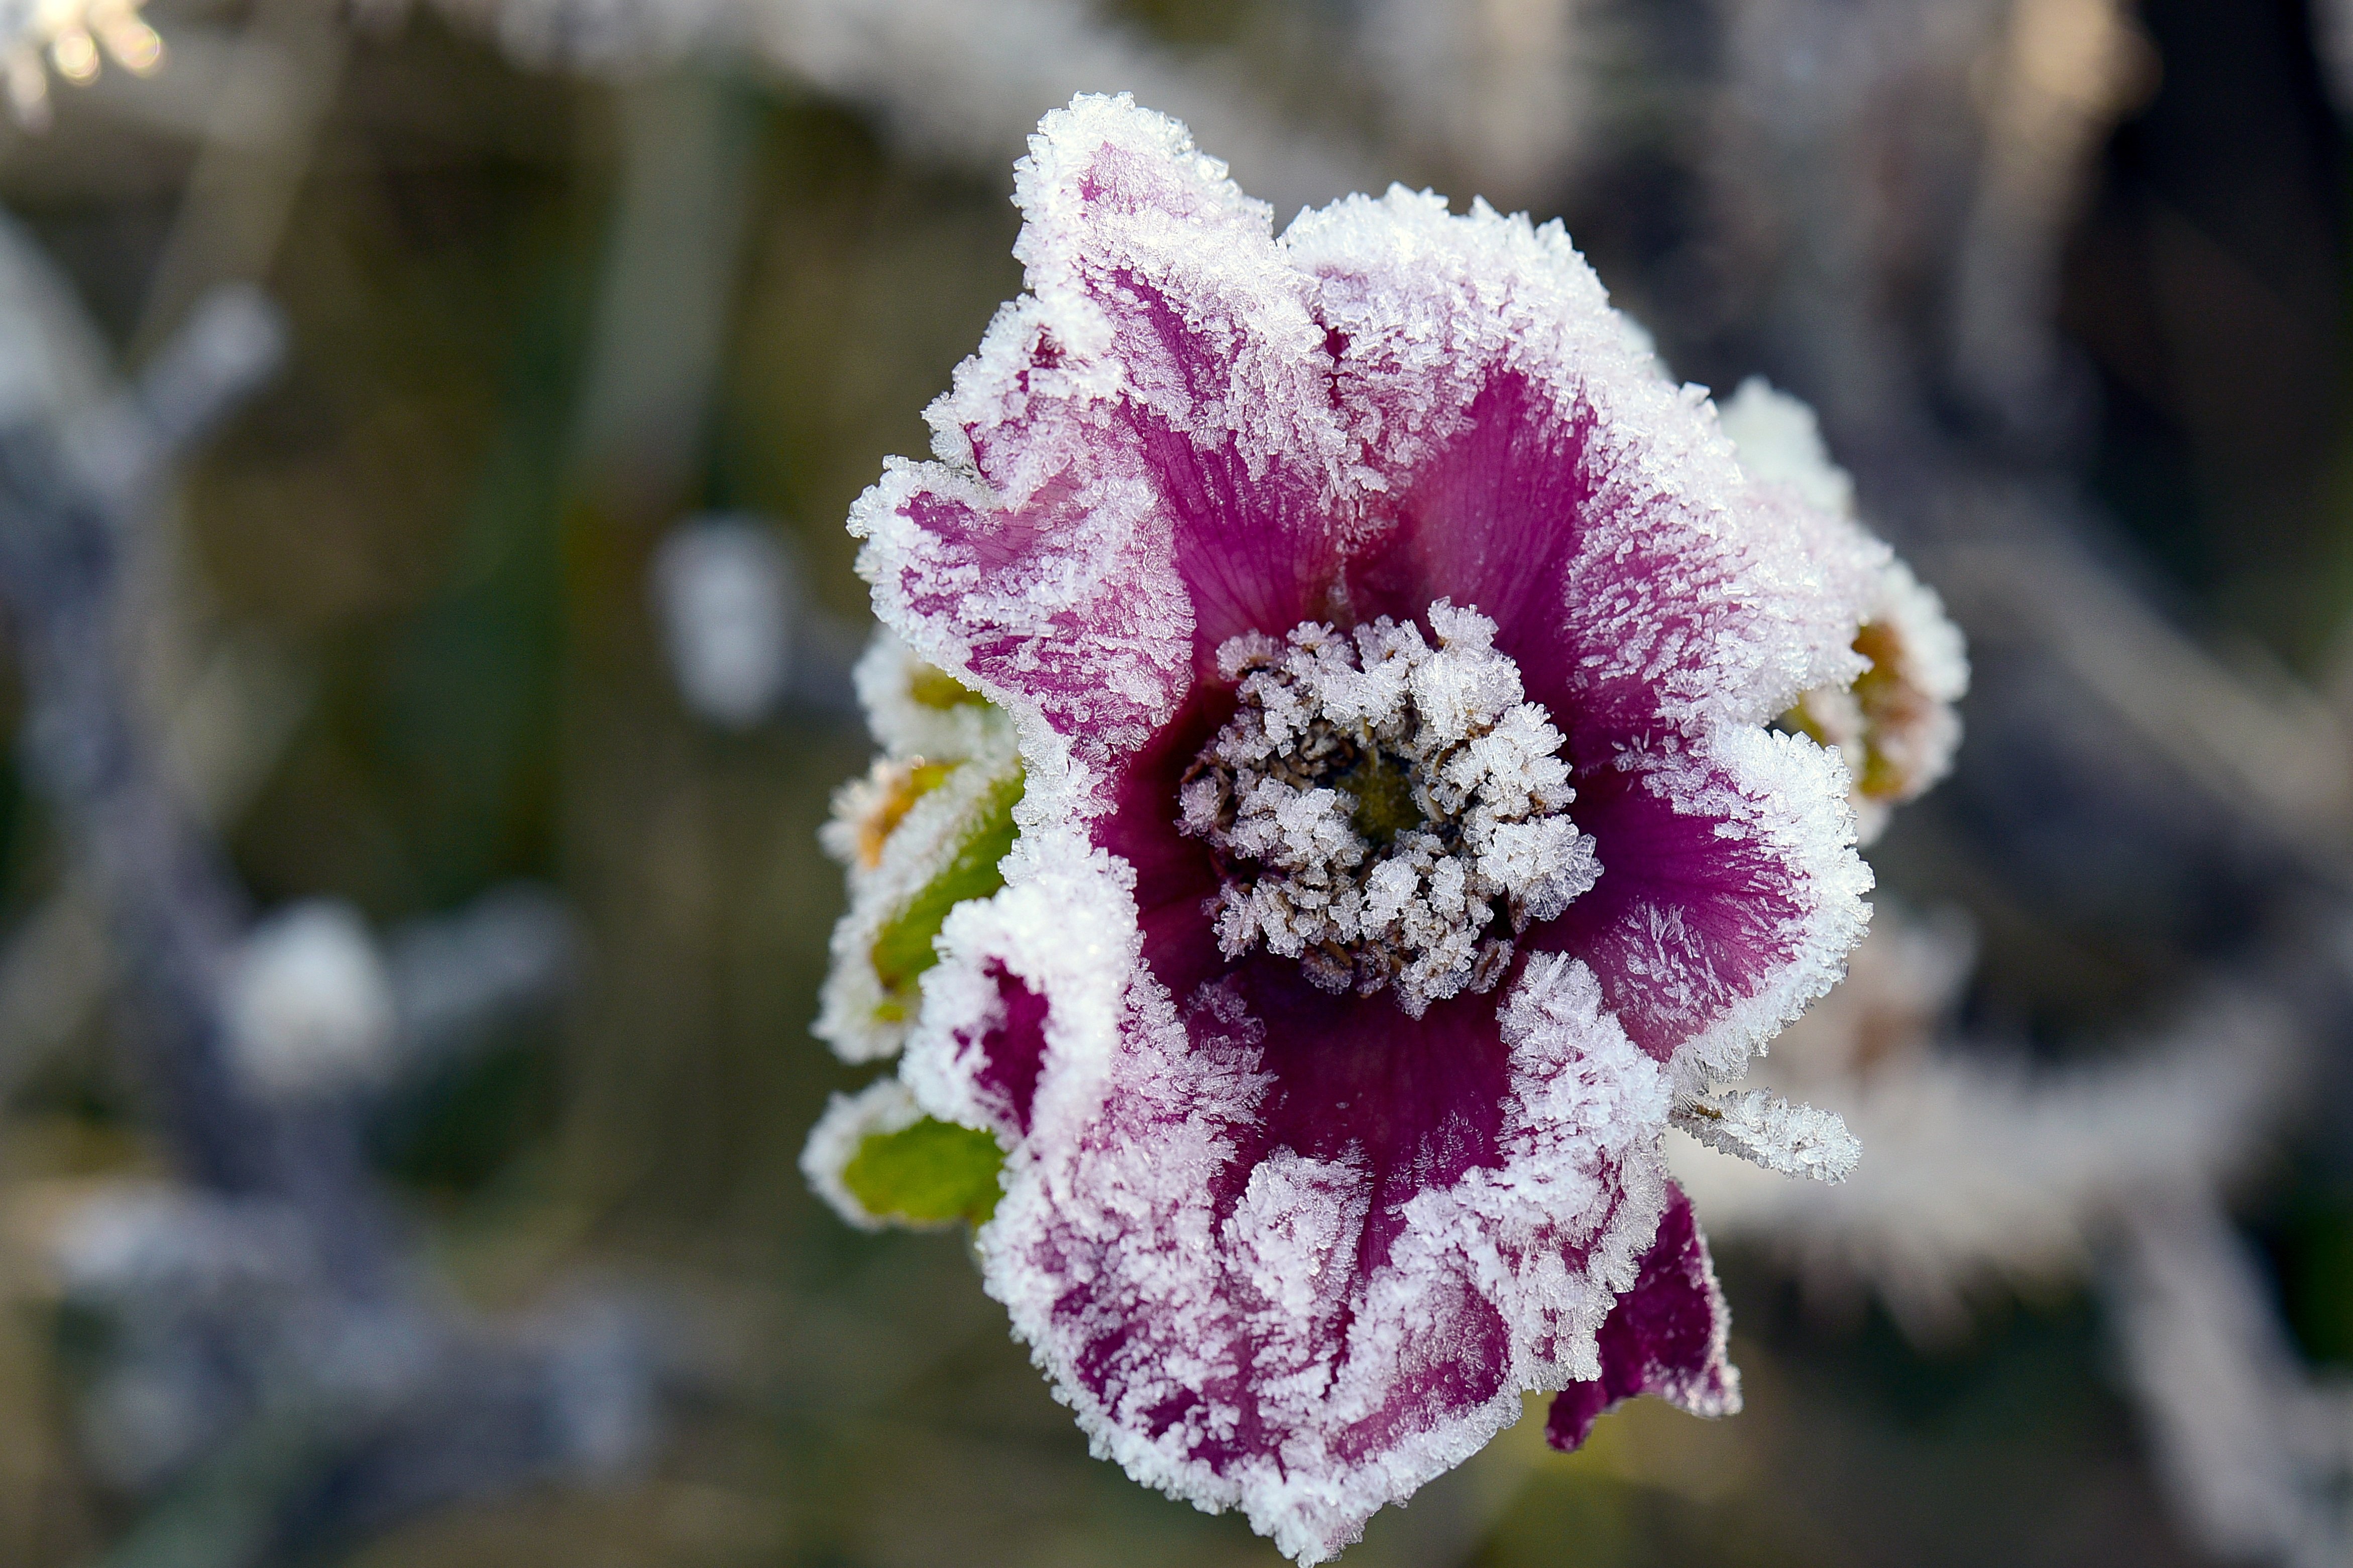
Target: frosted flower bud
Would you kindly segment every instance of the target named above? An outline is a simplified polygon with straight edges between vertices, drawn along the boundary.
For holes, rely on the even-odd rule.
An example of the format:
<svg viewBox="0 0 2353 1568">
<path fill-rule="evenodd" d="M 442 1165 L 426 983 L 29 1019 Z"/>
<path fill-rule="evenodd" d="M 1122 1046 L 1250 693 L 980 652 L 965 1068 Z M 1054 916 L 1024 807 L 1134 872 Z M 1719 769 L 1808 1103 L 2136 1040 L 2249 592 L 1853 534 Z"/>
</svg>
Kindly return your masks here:
<svg viewBox="0 0 2353 1568">
<path fill-rule="evenodd" d="M 1870 844 L 1883 831 L 1894 808 L 1923 795 L 1948 772 L 1961 736 L 1956 705 L 1967 690 L 1969 670 L 1962 638 L 1934 590 L 1920 583 L 1906 564 L 1890 555 L 1873 574 L 1862 595 L 1860 624 L 1852 646 L 1864 665 L 1852 679 L 1810 687 L 1783 718 L 1783 724 L 1841 753 L 1853 780 L 1851 794 L 1862 843 Z M 1783 489 L 1863 539 L 1869 537 L 1855 518 L 1852 479 L 1831 460 L 1812 409 L 1757 377 L 1749 377 L 1719 410 L 1721 429 L 1735 442 L 1744 470 L 1767 485 Z"/>
<path fill-rule="evenodd" d="M 936 961 L 934 942 L 956 904 L 992 894 L 1003 884 L 997 867 L 1017 838 L 1013 812 L 1025 789 L 1020 761 L 1004 715 L 962 684 L 907 653 L 888 633 L 879 635 L 856 670 L 856 683 L 872 727 L 888 748 L 864 776 L 839 789 L 820 843 L 848 868 L 851 906 L 837 924 L 816 1032 L 847 1061 L 878 1060 L 898 1051 L 921 1005 L 923 977 Z"/>
</svg>

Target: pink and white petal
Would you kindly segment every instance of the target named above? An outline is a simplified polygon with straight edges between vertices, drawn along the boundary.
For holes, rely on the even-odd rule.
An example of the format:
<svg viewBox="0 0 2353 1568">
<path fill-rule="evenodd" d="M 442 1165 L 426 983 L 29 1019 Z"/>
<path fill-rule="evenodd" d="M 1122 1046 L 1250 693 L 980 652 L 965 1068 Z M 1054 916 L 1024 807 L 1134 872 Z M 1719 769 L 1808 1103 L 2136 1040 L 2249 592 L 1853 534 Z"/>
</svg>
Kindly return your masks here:
<svg viewBox="0 0 2353 1568">
<path fill-rule="evenodd" d="M 1010 1148 L 1029 1132 L 1042 1100 L 1060 1121 L 1082 1125 L 1103 1092 L 1103 1076 L 1116 1050 L 1140 964 L 1132 871 L 1067 827 L 1042 826 L 1026 833 L 1002 864 L 1008 885 L 989 898 L 965 901 L 951 911 L 935 943 L 941 961 L 924 974 L 923 1005 L 905 1048 L 900 1074 L 925 1111 L 943 1120 L 995 1131 Z"/>
<path fill-rule="evenodd" d="M 878 612 L 920 656 L 968 679 L 1016 715 L 1071 742 L 1082 769 L 1139 742 L 1167 716 L 1218 640 L 1276 616 L 1284 630 L 1319 603 L 1340 548 L 1331 504 L 1344 445 L 1331 409 L 1324 333 L 1306 309 L 1307 285 L 1276 250 L 1267 207 L 1242 195 L 1175 122 L 1121 100 L 1082 98 L 1044 120 L 1016 180 L 1029 293 L 1004 310 L 930 413 L 940 462 L 894 465 L 851 512 Z"/>
<path fill-rule="evenodd" d="M 1054 795 L 1084 786 L 1069 773 L 1073 761 L 1083 769 L 1148 735 L 1191 680 L 1190 610 L 1170 560 L 1169 531 L 1156 498 L 1137 477 L 1075 470 L 1066 480 L 1018 504 L 1003 504 L 978 481 L 939 465 L 894 463 L 852 510 L 851 528 L 867 538 L 859 566 L 873 585 L 876 612 L 922 658 L 948 671 L 1004 708 L 1013 721 L 1035 793 Z"/>
<path fill-rule="evenodd" d="M 1503 601 L 1528 592 L 1509 574 L 1516 552 L 1489 546 L 1501 534 L 1569 535 L 1576 546 L 1525 622 L 1497 639 L 1524 660 L 1550 639 L 1563 638 L 1577 650 L 1574 685 L 1585 702 L 1620 724 L 1760 722 L 1781 711 L 1799 692 L 1860 668 L 1849 647 L 1876 555 L 1866 541 L 1833 548 L 1803 509 L 1773 505 L 1742 473 L 1699 388 L 1670 384 L 1556 222 L 1537 227 L 1475 204 L 1468 216 L 1451 216 L 1440 197 L 1393 188 L 1384 198 L 1352 197 L 1295 221 L 1282 241 L 1294 264 L 1317 279 L 1317 316 L 1342 343 L 1335 389 L 1370 460 L 1399 499 L 1392 515 L 1426 583 L 1505 622 L 1479 595 Z M 1515 483 L 1515 468 L 1529 460 L 1560 474 L 1548 489 Z"/>
<path fill-rule="evenodd" d="M 1020 1052 L 1024 1026 L 1002 1005 L 1007 976 L 1045 1001 L 1042 1068 L 1008 1163 L 1007 1195 L 978 1239 L 987 1281 L 1096 1443 L 1140 1480 L 1211 1508 L 1238 1507 L 1301 1563 L 1320 1562 L 1356 1537 L 1368 1515 L 1466 1458 L 1517 1415 L 1520 1394 L 1602 1375 L 1597 1337 L 1620 1291 L 1631 1285 L 1666 1195 L 1656 1144 L 1668 1105 L 1666 1076 L 1609 1018 L 1591 972 L 1564 957 L 1536 959 L 1497 1014 L 1493 998 L 1472 999 L 1457 1029 L 1401 1026 L 1379 1040 L 1349 1033 L 1364 1017 L 1325 1014 L 1319 1041 L 1257 1015 L 1271 970 L 1234 976 L 1176 1005 L 1147 965 L 1136 965 L 1117 1014 L 1104 1007 L 1101 974 L 1077 976 L 1047 942 L 1033 942 L 1013 889 L 958 912 L 941 945 L 974 986 L 939 994 L 905 1068 L 927 1110 L 981 1115 L 1005 1133 L 1021 1121 L 984 1086 Z M 1483 1034 L 1499 1067 L 1478 1114 L 1415 1090 Z M 1373 1105 L 1343 1089 L 1312 1119 L 1307 1078 L 1353 1058 Z M 960 997 L 961 1023 L 933 1032 L 932 1017 Z M 1421 1118 L 1408 1136 L 1387 1123 Z M 1061 985 L 1079 988 L 1066 1016 Z"/>
<path fill-rule="evenodd" d="M 1853 851 L 1854 827 L 1843 763 L 1803 737 L 1746 727 L 1725 727 L 1686 749 L 1626 757 L 1620 771 L 1579 777 L 1576 820 L 1595 837 L 1603 873 L 1594 888 L 1529 940 L 1535 948 L 1571 953 L 1592 968 L 1613 1011 L 1641 1047 L 1672 1067 L 1681 1090 L 1701 1090 L 1711 1079 L 1737 1077 L 1750 1055 L 1837 982 L 1870 917 L 1871 868 Z"/>
<path fill-rule="evenodd" d="M 1741 1404 L 1738 1375 L 1727 1357 L 1729 1312 L 1691 1203 L 1679 1187 L 1669 1183 L 1666 1206 L 1635 1285 L 1618 1300 L 1599 1336 L 1599 1376 L 1573 1383 L 1556 1395 L 1548 1415 L 1546 1437 L 1553 1447 L 1570 1452 L 1582 1445 L 1598 1417 L 1626 1399 L 1642 1395 L 1660 1397 L 1694 1415 L 1712 1417 L 1736 1413 Z"/>
</svg>

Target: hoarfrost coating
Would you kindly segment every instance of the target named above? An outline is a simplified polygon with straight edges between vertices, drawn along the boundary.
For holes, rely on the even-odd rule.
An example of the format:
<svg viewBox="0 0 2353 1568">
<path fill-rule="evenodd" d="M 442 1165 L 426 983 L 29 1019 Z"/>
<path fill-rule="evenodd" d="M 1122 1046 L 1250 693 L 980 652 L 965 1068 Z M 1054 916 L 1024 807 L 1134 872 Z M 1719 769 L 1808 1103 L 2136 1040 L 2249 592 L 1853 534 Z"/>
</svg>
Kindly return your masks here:
<svg viewBox="0 0 2353 1568">
<path fill-rule="evenodd" d="M 1934 590 L 1920 583 L 1903 561 L 1887 560 L 1867 596 L 1854 647 L 1869 666 L 1856 679 L 1817 686 L 1802 693 L 1783 722 L 1841 752 L 1853 777 L 1852 795 L 1862 844 L 1869 845 L 1883 831 L 1894 808 L 1923 795 L 1948 773 L 1962 733 L 1955 706 L 1968 690 L 1969 668 L 1963 640 Z M 1851 477 L 1831 460 L 1811 408 L 1752 375 L 1720 410 L 1720 427 L 1734 441 L 1743 468 L 1761 484 L 1784 487 L 1805 503 L 1850 521 L 1855 516 Z"/>
<path fill-rule="evenodd" d="M 1082 97 L 1045 119 L 1016 178 L 1027 284 L 930 412 L 936 461 L 894 461 L 851 513 L 885 639 L 860 679 L 890 755 L 841 799 L 830 838 L 854 891 L 823 1031 L 852 1059 L 888 1056 L 922 1113 L 997 1135 L 1003 1197 L 975 1238 L 986 1282 L 1096 1446 L 1139 1479 L 1210 1509 L 1236 1507 L 1302 1563 L 1319 1562 L 1517 1416 L 1524 1391 L 1558 1390 L 1551 1436 L 1570 1447 L 1609 1404 L 1645 1392 L 1715 1415 L 1738 1404 L 1705 1241 L 1660 1155 L 1670 1115 L 1733 1105 L 1752 1155 L 1834 1178 L 1853 1152 L 1833 1117 L 1720 1098 L 1715 1086 L 1835 981 L 1868 916 L 1844 762 L 1809 738 L 1770 727 L 1808 690 L 1847 688 L 1870 667 L 1854 641 L 1891 561 L 1883 544 L 1794 487 L 1749 479 L 1698 388 L 1672 385 L 1560 229 L 1397 189 L 1304 214 L 1283 234 L 1173 121 L 1117 99 Z M 985 699 L 1008 721 L 1018 768 L 1008 776 L 970 741 L 924 763 L 922 733 L 992 711 L 914 696 L 928 681 Z M 978 872 L 965 863 L 986 824 L 941 779 L 1013 778 L 1007 852 Z M 838 1103 L 808 1159 L 831 1191 L 871 1100 Z M 911 931 L 937 938 L 868 1018 L 879 955 Z"/>
</svg>

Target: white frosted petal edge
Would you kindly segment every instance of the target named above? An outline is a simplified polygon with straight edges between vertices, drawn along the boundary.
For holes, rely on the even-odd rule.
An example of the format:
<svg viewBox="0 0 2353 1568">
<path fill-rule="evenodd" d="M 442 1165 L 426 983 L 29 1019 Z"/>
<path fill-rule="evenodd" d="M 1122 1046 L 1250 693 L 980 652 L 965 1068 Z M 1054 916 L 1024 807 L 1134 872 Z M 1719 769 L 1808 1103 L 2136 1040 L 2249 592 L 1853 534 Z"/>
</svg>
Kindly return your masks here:
<svg viewBox="0 0 2353 1568">
<path fill-rule="evenodd" d="M 1795 877 L 1794 899 L 1806 911 L 1799 945 L 1760 990 L 1730 1006 L 1717 1021 L 1676 1051 L 1673 1061 L 1680 1093 L 1703 1094 L 1711 1081 L 1740 1077 L 1749 1058 L 1844 977 L 1847 958 L 1867 930 L 1872 907 L 1863 900 L 1875 882 L 1870 864 L 1852 852 L 1856 826 L 1844 760 L 1805 737 L 1765 730 L 1726 727 L 1709 736 L 1704 752 L 1737 784 L 1737 791 L 1723 789 L 1706 766 L 1662 769 L 1649 780 L 1686 811 L 1717 816 L 1720 835 L 1746 837 L 1769 846 Z"/>
<path fill-rule="evenodd" d="M 1761 376 L 1752 375 L 1743 381 L 1732 397 L 1716 405 L 1720 429 L 1735 445 L 1741 468 L 1759 482 L 1789 486 L 1809 504 L 1843 518 L 1855 515 L 1852 478 L 1831 458 L 1814 410 L 1803 401 L 1774 387 Z"/>
<path fill-rule="evenodd" d="M 919 677 L 935 672 L 888 627 L 880 626 L 853 669 L 853 683 L 874 738 L 892 759 L 922 758 L 933 762 L 955 761 L 995 749 L 1008 728 L 1003 712 L 982 701 L 959 702 L 944 708 L 919 700 L 913 690 Z"/>
</svg>

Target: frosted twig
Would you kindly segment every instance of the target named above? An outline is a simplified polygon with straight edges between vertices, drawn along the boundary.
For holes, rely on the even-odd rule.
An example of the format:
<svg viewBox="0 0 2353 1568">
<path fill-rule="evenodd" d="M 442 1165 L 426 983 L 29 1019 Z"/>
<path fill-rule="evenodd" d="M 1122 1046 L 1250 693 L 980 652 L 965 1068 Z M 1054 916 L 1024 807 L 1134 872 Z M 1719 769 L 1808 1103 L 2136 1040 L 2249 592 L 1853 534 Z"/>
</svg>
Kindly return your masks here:
<svg viewBox="0 0 2353 1568">
<path fill-rule="evenodd" d="M 326 1037 L 372 1051 L 385 1007 L 364 1018 L 344 1006 L 350 976 L 375 972 L 372 941 L 348 918 L 325 943 L 249 939 L 246 899 L 171 767 L 135 691 L 131 593 L 155 500 L 178 457 L 258 382 L 282 345 L 277 313 L 248 289 L 210 296 L 136 385 L 111 398 L 63 399 L 75 368 L 54 347 L 77 336 L 61 295 L 1 289 L 0 339 L 35 351 L 0 374 L 0 577 L 26 680 L 24 768 L 55 810 L 74 860 L 70 879 L 105 916 L 127 1005 L 124 1034 L 153 1096 L 161 1131 L 192 1185 L 166 1197 L 175 1215 L 227 1216 L 219 1223 L 125 1225 L 95 1211 L 69 1216 L 61 1236 L 69 1289 L 96 1293 L 123 1329 L 122 1348 L 90 1412 L 92 1439 L 133 1484 L 174 1479 L 177 1502 L 124 1542 L 125 1563 L 164 1547 L 191 1568 L 245 1568 L 356 1525 L 447 1498 L 621 1459 L 642 1443 L 651 1373 L 610 1322 L 522 1338 L 462 1319 L 417 1289 L 393 1220 L 359 1158 L 357 1079 L 342 1074 L 329 1094 L 303 1054 Z M 269 1271 L 233 1268 L 248 1217 L 271 1226 Z M 40 270 L 8 251 L 24 242 L 0 226 L 0 283 Z M 109 1411 L 178 1413 L 162 1427 L 108 1427 Z M 192 1366 L 185 1352 L 197 1343 L 235 1348 Z M 85 1268 L 92 1249 L 137 1267 Z"/>
<path fill-rule="evenodd" d="M 1374 0 L 1365 7 L 1363 48 L 1382 87 L 1383 103 L 1401 141 L 1462 168 L 1478 190 L 1502 206 L 1544 196 L 1577 158 L 1589 132 L 1594 93 L 1588 55 L 1593 47 L 1589 0 Z"/>
<path fill-rule="evenodd" d="M 234 54 L 212 99 L 196 162 L 150 280 L 136 340 L 151 344 L 204 293 L 223 284 L 257 282 L 268 274 L 318 142 L 317 132 L 333 99 L 350 45 L 348 28 L 337 7 L 306 0 L 259 0 L 238 34 Z"/>
<path fill-rule="evenodd" d="M 2353 840 L 2353 735 L 2324 700 L 2280 673 L 2260 687 L 2219 660 L 2155 611 L 2052 522 L 2035 498 L 2014 489 L 1973 487 L 1953 500 L 1977 523 L 1978 539 L 1947 546 L 1936 556 L 1939 581 L 1958 610 L 1972 625 L 2028 641 L 2220 806 L 2264 836 L 2336 859 Z"/>
<path fill-rule="evenodd" d="M 2287 1340 L 2263 1273 L 2210 1194 L 2192 1189 L 2150 1193 L 2126 1205 L 2119 1256 L 2106 1285 L 2129 1378 L 2168 1487 L 2206 1547 L 2222 1557 L 2265 1560 L 2295 1568 L 2340 1568 L 2353 1550 L 2353 1389 L 2314 1380 Z"/>
<path fill-rule="evenodd" d="M 1702 1143 L 1780 1174 L 1807 1176 L 1826 1183 L 1841 1182 L 1852 1173 L 1861 1155 L 1861 1146 L 1836 1113 L 1752 1090 L 1721 1090 L 1677 1103 L 1672 1123 Z"/>
<path fill-rule="evenodd" d="M 2157 68 L 2154 53 L 2121 0 L 2012 0 L 2000 47 L 1989 57 L 1980 170 L 1962 236 L 1952 294 L 1951 353 L 1957 378 L 1984 409 L 2000 414 L 2016 432 L 2049 421 L 2059 372 L 2055 330 L 2062 237 L 2084 193 L 2101 142 L 2125 107 L 2153 84 Z"/>
<path fill-rule="evenodd" d="M 1218 147 L 1247 186 L 1271 198 L 1281 214 L 1377 184 L 1356 157 L 1254 108 L 1219 79 L 1104 22 L 1075 0 L 449 0 L 448 9 L 490 26 L 522 60 L 629 73 L 694 56 L 750 57 L 789 77 L 874 111 L 897 136 L 913 146 L 996 171 L 1019 153 L 1040 114 L 1081 91 L 1126 91 L 1189 124 L 1202 145 Z"/>
<path fill-rule="evenodd" d="M 1823 1282 L 1857 1279 L 1872 1285 L 1915 1336 L 1940 1338 L 1963 1321 L 1969 1287 L 1988 1280 L 2042 1285 L 2080 1277 L 2126 1201 L 2149 1188 L 2200 1190 L 2236 1176 L 2264 1150 L 2303 1071 L 2303 1020 L 2266 994 L 2248 989 L 2217 991 L 2158 1041 L 2093 1064 L 2039 1071 L 1935 1037 L 1936 1016 L 1955 978 L 1949 941 L 1903 926 L 1873 932 L 1847 983 L 1815 1017 L 1793 1026 L 1753 1075 L 1841 1113 L 1863 1151 L 1853 1174 L 1833 1189 L 1793 1185 L 1746 1164 L 1678 1150 L 1677 1169 L 1715 1235 L 1759 1237 Z"/>
</svg>

